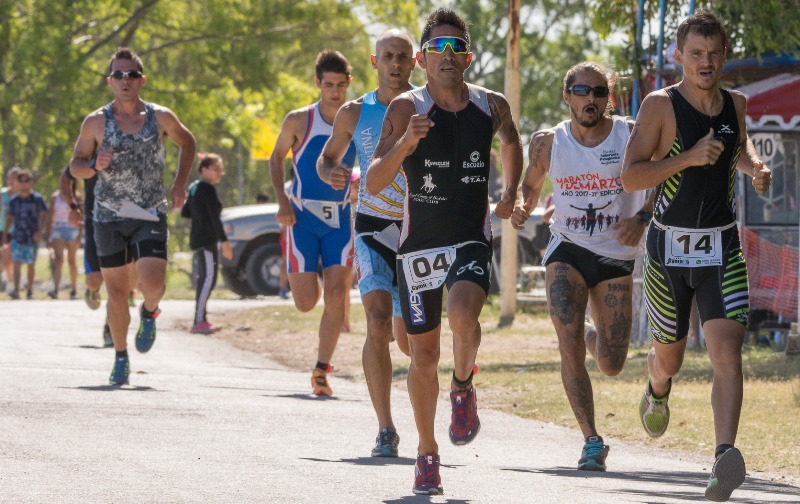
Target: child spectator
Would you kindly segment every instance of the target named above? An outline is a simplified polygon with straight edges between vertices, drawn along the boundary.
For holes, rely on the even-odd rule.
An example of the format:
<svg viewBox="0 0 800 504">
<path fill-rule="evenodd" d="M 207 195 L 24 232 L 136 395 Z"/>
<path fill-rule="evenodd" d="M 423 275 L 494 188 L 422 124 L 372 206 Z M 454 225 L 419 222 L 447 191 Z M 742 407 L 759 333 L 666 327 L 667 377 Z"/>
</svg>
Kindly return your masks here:
<svg viewBox="0 0 800 504">
<path fill-rule="evenodd" d="M 191 333 L 209 334 L 221 329 L 207 321 L 206 305 L 211 292 L 216 284 L 219 260 L 218 255 L 219 242 L 222 242 L 222 255 L 229 260 L 233 257 L 232 248 L 226 237 L 221 220 L 222 206 L 214 186 L 220 183 L 224 174 L 222 159 L 218 155 L 210 153 L 204 155 L 199 164 L 200 179 L 189 185 L 189 196 L 181 212 L 182 217 L 191 218 L 190 246 L 194 252 L 194 260 L 199 272 L 196 293 L 196 306 L 194 324 Z"/>
<path fill-rule="evenodd" d="M 38 245 L 41 240 L 47 219 L 47 207 L 42 195 L 32 190 L 32 176 L 29 170 L 24 169 L 17 172 L 17 181 L 18 193 L 10 199 L 6 215 L 6 223 L 3 235 L 3 244 L 10 243 L 11 255 L 14 268 L 14 289 L 10 295 L 12 299 L 19 299 L 19 291 L 22 263 L 27 264 L 27 299 L 32 299 L 35 273 L 35 266 L 38 250 Z"/>
</svg>

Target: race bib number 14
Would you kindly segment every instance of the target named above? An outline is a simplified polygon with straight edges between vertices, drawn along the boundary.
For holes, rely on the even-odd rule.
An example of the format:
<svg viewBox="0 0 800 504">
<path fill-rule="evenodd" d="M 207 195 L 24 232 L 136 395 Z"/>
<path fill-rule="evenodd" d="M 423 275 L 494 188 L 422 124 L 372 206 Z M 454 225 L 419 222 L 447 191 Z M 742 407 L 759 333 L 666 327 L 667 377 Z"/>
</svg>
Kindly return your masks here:
<svg viewBox="0 0 800 504">
<path fill-rule="evenodd" d="M 410 293 L 423 291 L 438 288 L 445 282 L 448 272 L 456 257 L 456 247 L 442 247 L 404 254 L 401 261 L 407 285 Z"/>
<path fill-rule="evenodd" d="M 666 234 L 665 266 L 695 267 L 714 266 L 722 266 L 721 230 L 717 228 L 713 229 L 692 229 L 669 227 Z"/>
</svg>

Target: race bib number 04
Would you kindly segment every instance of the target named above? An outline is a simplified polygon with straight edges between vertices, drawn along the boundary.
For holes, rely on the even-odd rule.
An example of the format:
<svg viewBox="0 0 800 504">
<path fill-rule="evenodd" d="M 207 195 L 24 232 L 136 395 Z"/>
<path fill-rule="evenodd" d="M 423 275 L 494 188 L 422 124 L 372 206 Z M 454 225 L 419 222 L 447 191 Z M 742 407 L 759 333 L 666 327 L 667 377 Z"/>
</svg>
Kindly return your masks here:
<svg viewBox="0 0 800 504">
<path fill-rule="evenodd" d="M 666 236 L 665 265 L 670 266 L 693 267 L 716 266 L 722 265 L 722 259 L 721 232 L 720 228 L 710 229 L 692 229 L 668 227 Z"/>
<path fill-rule="evenodd" d="M 448 272 L 456 257 L 456 247 L 440 247 L 406 254 L 401 258 L 401 262 L 408 287 L 410 293 L 418 292 L 438 288 L 445 282 Z"/>
</svg>

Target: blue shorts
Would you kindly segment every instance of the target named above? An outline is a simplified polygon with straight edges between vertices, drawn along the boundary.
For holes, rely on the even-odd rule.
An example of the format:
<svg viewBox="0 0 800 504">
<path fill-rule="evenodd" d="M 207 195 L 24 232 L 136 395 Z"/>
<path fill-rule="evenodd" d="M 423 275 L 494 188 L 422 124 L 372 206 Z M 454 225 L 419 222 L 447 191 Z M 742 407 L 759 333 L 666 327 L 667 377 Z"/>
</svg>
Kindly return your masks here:
<svg viewBox="0 0 800 504">
<path fill-rule="evenodd" d="M 11 239 L 10 245 L 12 261 L 27 264 L 35 264 L 38 252 L 38 244 L 35 243 L 31 244 L 21 244 Z"/>
<path fill-rule="evenodd" d="M 73 226 L 60 226 L 58 227 L 54 227 L 52 231 L 50 236 L 51 240 L 62 240 L 68 242 L 76 241 L 80 234 L 80 228 Z"/>
<path fill-rule="evenodd" d="M 358 236 L 354 238 L 355 259 L 358 276 L 358 286 L 362 297 L 372 291 L 381 290 L 389 292 L 392 297 L 392 308 L 393 316 L 398 317 L 402 316 L 399 294 L 399 290 L 396 280 L 396 272 L 395 265 L 387 263 L 383 256 L 372 248 L 362 237 Z"/>
<path fill-rule="evenodd" d="M 321 260 L 323 270 L 333 265 L 352 267 L 353 249 L 350 203 L 337 205 L 339 209 L 339 229 L 331 227 L 309 211 L 302 210 L 293 200 L 292 204 L 296 218 L 295 224 L 287 228 L 286 245 L 285 253 L 288 273 L 317 272 Z"/>
</svg>

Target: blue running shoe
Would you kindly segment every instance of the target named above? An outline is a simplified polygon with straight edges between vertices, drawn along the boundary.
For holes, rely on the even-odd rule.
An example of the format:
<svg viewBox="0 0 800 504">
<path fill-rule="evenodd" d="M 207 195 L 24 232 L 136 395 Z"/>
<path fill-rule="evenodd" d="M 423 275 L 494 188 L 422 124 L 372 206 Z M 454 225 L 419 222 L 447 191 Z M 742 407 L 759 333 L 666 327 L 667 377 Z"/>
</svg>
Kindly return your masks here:
<svg viewBox="0 0 800 504">
<path fill-rule="evenodd" d="M 396 431 L 389 430 L 389 428 L 385 428 L 381 430 L 376 438 L 376 443 L 371 452 L 371 457 L 398 457 L 398 447 L 400 439 Z"/>
<path fill-rule="evenodd" d="M 585 444 L 583 448 L 582 453 L 577 469 L 591 471 L 605 471 L 606 467 L 605 460 L 610 448 L 605 444 L 600 436 L 591 436 Z"/>
<path fill-rule="evenodd" d="M 110 385 L 123 385 L 129 383 L 129 376 L 130 370 L 128 357 L 117 357 L 115 360 L 109 380 Z"/>
<path fill-rule="evenodd" d="M 143 315 L 144 303 L 140 307 L 140 325 L 136 335 L 135 342 L 136 349 L 141 353 L 147 353 L 152 347 L 156 337 L 156 319 L 160 312 L 159 308 L 154 312 L 152 317 L 147 317 Z"/>
</svg>

